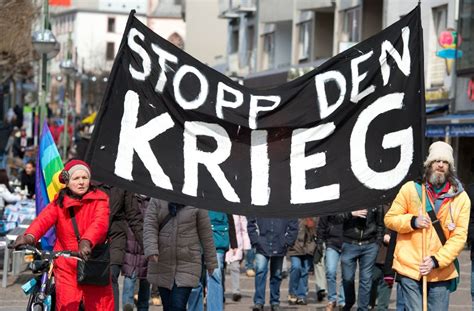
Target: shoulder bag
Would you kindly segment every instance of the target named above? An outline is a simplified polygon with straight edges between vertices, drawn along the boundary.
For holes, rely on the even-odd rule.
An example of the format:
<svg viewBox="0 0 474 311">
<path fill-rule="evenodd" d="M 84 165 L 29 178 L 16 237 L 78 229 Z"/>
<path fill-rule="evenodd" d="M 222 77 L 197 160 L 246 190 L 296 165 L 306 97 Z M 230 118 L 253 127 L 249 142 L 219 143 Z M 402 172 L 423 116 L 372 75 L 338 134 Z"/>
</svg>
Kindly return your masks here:
<svg viewBox="0 0 474 311">
<path fill-rule="evenodd" d="M 110 283 L 110 246 L 107 240 L 106 243 L 95 245 L 88 260 L 77 262 L 77 283 L 83 285 L 94 285 L 105 286 Z M 78 227 L 72 207 L 69 211 L 78 243 L 80 242 L 80 237 Z"/>
</svg>

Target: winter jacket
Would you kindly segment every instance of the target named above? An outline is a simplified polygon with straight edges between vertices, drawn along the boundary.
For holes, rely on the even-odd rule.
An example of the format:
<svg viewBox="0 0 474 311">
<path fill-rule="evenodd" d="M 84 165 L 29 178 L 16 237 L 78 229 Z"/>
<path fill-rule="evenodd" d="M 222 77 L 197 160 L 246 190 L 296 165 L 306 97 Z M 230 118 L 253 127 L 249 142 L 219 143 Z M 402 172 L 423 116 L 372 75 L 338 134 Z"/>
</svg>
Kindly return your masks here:
<svg viewBox="0 0 474 311">
<path fill-rule="evenodd" d="M 251 244 L 255 248 L 257 253 L 270 257 L 273 256 L 285 256 L 287 249 L 295 243 L 298 232 L 298 221 L 295 219 L 261 218 L 249 218 L 247 228 Z"/>
<path fill-rule="evenodd" d="M 202 266 L 201 255 L 203 251 L 206 269 L 214 269 L 218 267 L 216 254 L 211 227 L 207 211 L 190 206 L 185 206 L 179 209 L 176 216 L 172 217 L 159 232 L 159 226 L 169 213 L 168 202 L 156 199 L 152 199 L 149 204 L 145 215 L 143 236 L 145 256 L 148 258 L 153 255 L 159 255 L 158 263 L 149 262 L 147 278 L 149 282 L 158 286 L 172 289 L 175 282 L 178 287 L 197 287 L 201 276 Z"/>
<path fill-rule="evenodd" d="M 247 220 L 245 216 L 233 215 L 234 225 L 235 223 L 235 228 L 237 243 L 237 247 L 235 251 L 231 249 L 226 253 L 225 260 L 228 264 L 235 261 L 239 261 L 243 259 L 243 250 L 249 250 L 251 247 L 250 241 L 247 230 Z"/>
<path fill-rule="evenodd" d="M 125 253 L 122 268 L 122 274 L 128 277 L 130 277 L 135 274 L 139 278 L 146 278 L 147 274 L 147 263 L 148 263 L 144 254 L 143 245 L 138 242 L 129 226 L 127 226 L 127 230 L 126 234 L 127 238 Z M 143 218 L 147 207 L 150 201 L 150 198 L 142 195 L 135 194 L 134 197 L 138 204 L 134 204 L 139 210 Z"/>
<path fill-rule="evenodd" d="M 319 244 L 325 242 L 326 248 L 331 248 L 335 250 L 340 253 L 342 249 L 342 245 L 343 241 L 342 242 L 343 230 L 343 224 L 339 224 L 335 223 L 333 217 L 329 216 L 324 216 L 319 218 L 319 221 L 317 227 L 317 240 Z"/>
<path fill-rule="evenodd" d="M 334 223 L 343 223 L 343 242 L 361 245 L 375 242 L 380 243 L 382 242 L 384 230 L 385 230 L 383 220 L 383 211 L 381 207 L 377 207 L 373 208 L 368 208 L 368 212 L 366 218 L 352 216 L 351 211 L 333 216 L 332 215 Z"/>
<path fill-rule="evenodd" d="M 470 211 L 470 201 L 467 194 L 463 190 L 461 185 L 459 182 L 443 196 L 449 199 L 438 209 L 437 216 L 447 240 L 443 247 L 433 225 L 426 229 L 427 243 L 427 255 L 432 257 L 435 262 L 435 267 L 427 277 L 429 282 L 449 280 L 459 276 L 453 262 L 463 249 L 466 241 Z M 419 266 L 422 261 L 422 229 L 413 228 L 413 224 L 420 211 L 421 200 L 414 182 L 407 182 L 400 190 L 385 217 L 385 224 L 390 229 L 398 232 L 393 265 L 394 270 L 400 274 L 416 280 L 421 280 Z M 453 231 L 449 231 L 447 227 L 451 220 L 451 213 L 456 227 Z"/>
<path fill-rule="evenodd" d="M 125 253 L 127 225 L 131 228 L 138 242 L 142 245 L 143 243 L 143 219 L 139 211 L 136 206 L 133 205 L 137 203 L 133 199 L 134 195 L 130 192 L 116 187 L 101 183 L 101 184 L 96 185 L 110 197 L 110 226 L 109 237 L 111 241 L 110 248 L 111 264 L 122 265 Z"/>
<path fill-rule="evenodd" d="M 64 196 L 63 209 L 58 205 L 56 199 L 45 208 L 31 224 L 24 234 L 31 234 L 37 240 L 43 236 L 50 228 L 54 226 L 56 231 L 56 241 L 54 245 L 54 251 L 67 250 L 78 251 L 78 244 L 69 210 L 73 209 L 81 239 L 87 240 L 91 242 L 92 248 L 96 245 L 102 243 L 106 240 L 109 222 L 109 206 L 108 196 L 103 192 L 98 190 L 88 192 L 80 199 L 75 199 L 68 196 Z M 58 297 L 71 297 L 71 291 L 75 292 L 79 292 L 96 297 L 102 297 L 97 305 L 94 306 L 93 310 L 113 310 L 113 296 L 111 284 L 106 286 L 80 285 L 77 284 L 77 261 L 68 258 L 60 257 L 55 260 L 54 271 L 57 295 L 57 310 L 68 309 L 62 303 L 71 303 L 68 301 L 63 301 Z"/>
<path fill-rule="evenodd" d="M 216 253 L 225 253 L 229 249 L 230 243 L 230 237 L 229 233 L 230 233 L 228 217 L 225 213 L 213 211 L 209 211 L 208 213 L 211 225 L 211 229 L 213 233 L 214 244 L 216 248 Z"/>
<path fill-rule="evenodd" d="M 0 184 L 0 209 L 5 207 L 6 206 L 5 202 L 9 203 L 13 203 L 17 201 L 21 200 L 21 196 L 19 194 L 11 193 L 7 186 L 3 184 Z"/>
<path fill-rule="evenodd" d="M 315 239 L 317 219 L 313 219 L 314 223 L 314 227 L 310 228 L 307 226 L 307 222 L 306 218 L 298 219 L 298 231 L 297 238 L 293 246 L 288 249 L 288 256 L 298 256 L 309 255 L 313 256 L 316 245 Z"/>
</svg>

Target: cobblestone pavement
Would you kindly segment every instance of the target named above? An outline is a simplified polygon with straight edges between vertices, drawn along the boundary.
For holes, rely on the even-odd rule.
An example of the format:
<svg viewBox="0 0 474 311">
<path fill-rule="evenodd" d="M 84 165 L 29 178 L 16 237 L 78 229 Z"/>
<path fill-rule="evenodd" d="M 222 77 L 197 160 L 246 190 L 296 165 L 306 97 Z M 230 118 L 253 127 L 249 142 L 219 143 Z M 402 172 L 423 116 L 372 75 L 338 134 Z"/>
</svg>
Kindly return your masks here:
<svg viewBox="0 0 474 311">
<path fill-rule="evenodd" d="M 9 276 L 7 288 L 0 288 L 0 310 L 16 311 L 17 310 L 25 310 L 27 298 L 21 291 L 21 285 L 29 279 L 31 274 L 27 271 L 16 277 Z M 461 281 L 460 285 L 455 293 L 451 295 L 449 310 L 468 310 L 471 308 L 470 285 L 471 280 L 470 275 L 471 269 L 470 252 L 466 250 L 460 255 L 461 271 Z M 225 311 L 249 310 L 253 304 L 252 300 L 254 288 L 254 279 L 248 277 L 244 274 L 241 274 L 241 284 L 242 300 L 234 303 L 231 299 L 231 294 L 226 294 L 226 302 Z M 289 306 L 287 302 L 288 288 L 288 279 L 284 279 L 281 288 L 281 305 L 283 310 L 324 310 L 325 302 L 319 303 L 316 301 L 314 276 L 311 276 L 310 283 L 310 293 L 307 306 Z M 390 310 L 394 310 L 395 302 L 395 290 L 393 290 L 391 300 Z M 162 310 L 162 307 L 150 306 L 150 311 Z M 226 278 L 227 288 L 231 289 L 230 276 Z M 271 310 L 267 304 L 265 311 Z M 3 259 L 3 252 L 0 252 L 0 258 Z M 267 283 L 267 302 L 269 296 Z M 3 267 L 3 263 L 0 259 L 0 267 Z"/>
</svg>

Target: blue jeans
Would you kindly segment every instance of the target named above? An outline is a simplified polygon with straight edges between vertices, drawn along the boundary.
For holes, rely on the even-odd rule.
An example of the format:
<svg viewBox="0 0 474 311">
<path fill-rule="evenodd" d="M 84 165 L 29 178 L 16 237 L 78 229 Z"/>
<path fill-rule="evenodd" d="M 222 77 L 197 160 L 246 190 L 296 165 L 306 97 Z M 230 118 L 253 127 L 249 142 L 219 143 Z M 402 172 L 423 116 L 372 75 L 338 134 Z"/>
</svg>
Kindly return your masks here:
<svg viewBox="0 0 474 311">
<path fill-rule="evenodd" d="M 224 292 L 223 279 L 225 254 L 217 252 L 218 268 L 214 269 L 212 275 L 208 274 L 207 279 L 207 306 L 208 310 L 224 310 L 223 302 L 224 296 L 223 297 Z"/>
<path fill-rule="evenodd" d="M 266 277 L 267 277 L 268 267 L 270 261 L 270 305 L 279 305 L 280 291 L 280 287 L 282 279 L 281 275 L 284 256 L 268 257 L 258 253 L 257 252 L 256 256 L 256 268 L 255 285 L 254 304 L 259 304 L 264 305 L 265 303 Z"/>
<path fill-rule="evenodd" d="M 255 259 L 255 250 L 256 249 L 252 248 L 248 250 L 246 250 L 245 257 L 245 266 L 246 270 L 252 269 L 253 270 L 255 269 L 254 265 Z"/>
<path fill-rule="evenodd" d="M 168 288 L 160 287 L 159 288 L 160 295 L 162 300 L 163 307 L 163 311 L 186 311 L 186 305 L 190 294 L 192 289 L 191 287 L 177 287 L 175 283 L 173 287 L 170 291 Z"/>
<path fill-rule="evenodd" d="M 326 275 L 328 291 L 328 302 L 336 302 L 338 299 L 338 305 L 342 306 L 345 305 L 345 299 L 343 286 L 342 281 L 339 288 L 339 298 L 337 295 L 337 270 L 341 256 L 341 253 L 334 249 L 327 246 L 325 257 Z"/>
<path fill-rule="evenodd" d="M 290 272 L 289 287 L 289 294 L 301 299 L 306 299 L 307 294 L 308 290 L 308 273 L 310 266 L 312 263 L 312 256 L 306 255 L 302 256 L 290 256 L 291 262 Z"/>
<path fill-rule="evenodd" d="M 201 281 L 198 286 L 192 289 L 188 301 L 188 310 L 191 311 L 203 311 L 203 287 Z"/>
<path fill-rule="evenodd" d="M 139 279 L 139 285 L 137 307 L 137 311 L 149 311 L 150 286 L 149 282 L 145 279 Z M 131 277 L 124 276 L 122 299 L 122 303 L 124 307 L 127 304 L 134 305 L 134 296 L 135 284 L 137 280 L 135 273 L 133 273 Z"/>
<path fill-rule="evenodd" d="M 370 299 L 370 295 L 372 279 L 372 274 L 379 248 L 377 243 L 372 243 L 360 245 L 348 243 L 344 242 L 342 248 L 342 254 L 341 258 L 342 262 L 342 272 L 345 300 L 345 305 L 343 310 L 350 310 L 355 303 L 356 299 L 355 286 L 355 274 L 357 266 L 357 262 L 359 262 L 359 279 L 358 304 L 358 310 L 368 310 Z"/>
<path fill-rule="evenodd" d="M 428 310 L 433 311 L 444 311 L 449 309 L 449 289 L 450 281 L 442 281 L 438 282 L 428 282 Z M 417 281 L 407 277 L 401 276 L 400 279 L 400 284 L 405 302 L 405 310 L 409 311 L 416 310 L 422 310 L 422 281 Z"/>
<path fill-rule="evenodd" d="M 405 311 L 405 301 L 403 297 L 403 294 L 400 282 L 397 282 L 397 286 L 396 303 L 396 311 Z"/>
</svg>

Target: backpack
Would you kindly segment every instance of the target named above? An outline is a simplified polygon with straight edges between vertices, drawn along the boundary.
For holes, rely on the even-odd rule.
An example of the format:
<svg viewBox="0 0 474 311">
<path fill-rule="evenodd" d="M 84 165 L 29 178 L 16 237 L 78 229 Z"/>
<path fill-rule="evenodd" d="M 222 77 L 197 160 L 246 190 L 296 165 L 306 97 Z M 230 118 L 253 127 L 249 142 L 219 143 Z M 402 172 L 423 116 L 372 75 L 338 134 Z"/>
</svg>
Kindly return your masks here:
<svg viewBox="0 0 474 311">
<path fill-rule="evenodd" d="M 229 229 L 229 225 L 226 213 L 211 211 L 208 211 L 211 224 L 211 228 L 213 232 L 213 237 L 216 250 L 222 251 L 224 252 L 228 250 L 230 245 Z"/>
</svg>

